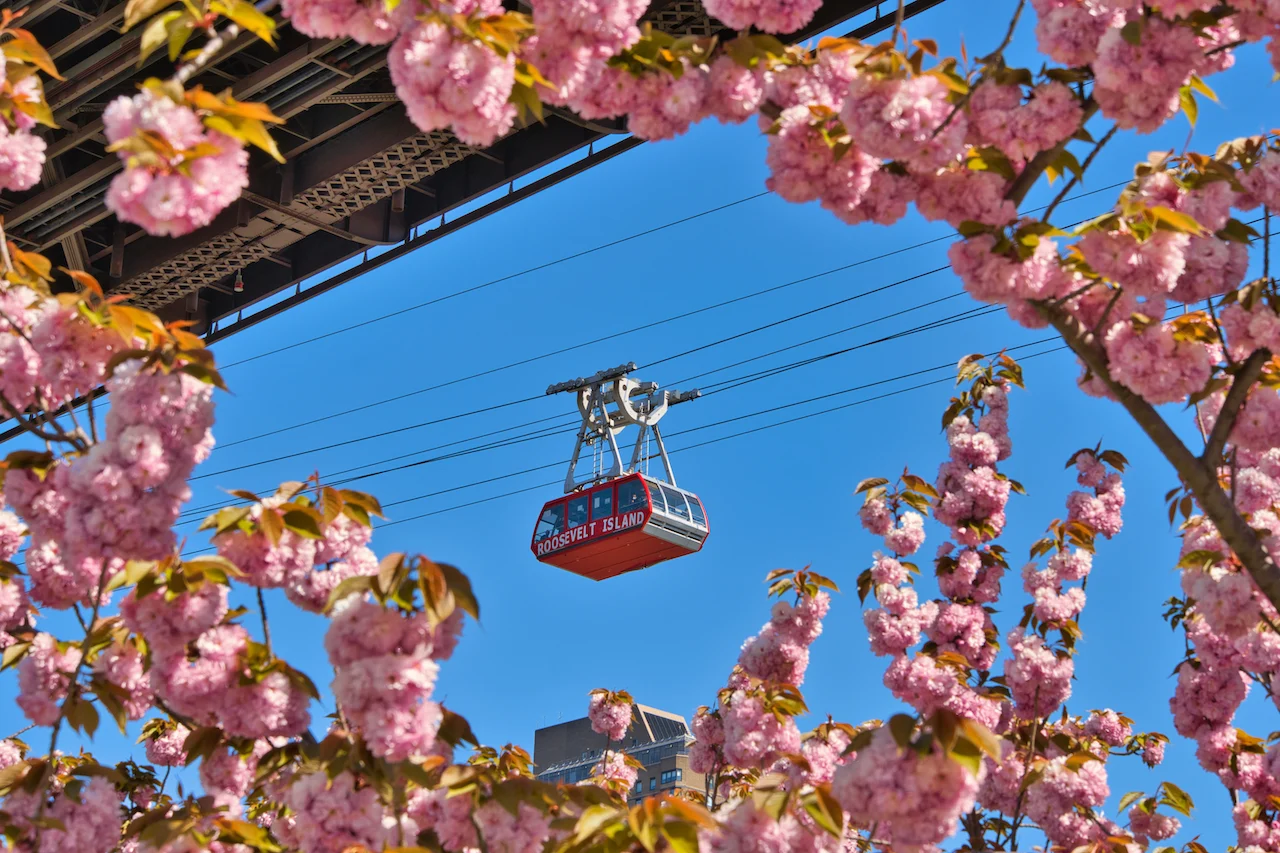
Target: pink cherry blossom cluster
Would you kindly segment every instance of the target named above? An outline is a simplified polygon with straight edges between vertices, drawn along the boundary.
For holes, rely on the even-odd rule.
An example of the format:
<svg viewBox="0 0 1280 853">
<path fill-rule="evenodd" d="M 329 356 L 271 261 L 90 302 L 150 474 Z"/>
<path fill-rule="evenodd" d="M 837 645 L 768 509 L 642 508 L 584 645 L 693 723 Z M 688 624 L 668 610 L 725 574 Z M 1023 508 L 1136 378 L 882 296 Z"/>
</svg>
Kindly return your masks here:
<svg viewBox="0 0 1280 853">
<path fill-rule="evenodd" d="M 324 772 L 302 774 L 294 779 L 285 791 L 282 800 L 292 813 L 292 819 L 273 828 L 279 840 L 289 847 L 307 853 L 338 853 L 354 847 L 375 850 L 397 846 L 397 837 L 414 838 L 419 828 L 411 817 L 401 818 L 399 826 L 395 817 L 380 800 L 376 789 L 359 783 L 351 773 L 343 772 L 330 779 Z"/>
<path fill-rule="evenodd" d="M 589 704 L 588 715 L 593 731 L 607 736 L 610 741 L 622 741 L 631 725 L 633 714 L 632 702 L 624 696 L 611 695 L 607 692 L 592 694 Z"/>
<path fill-rule="evenodd" d="M 760 680 L 800 686 L 803 682 L 809 659 L 809 647 L 822 632 L 822 620 L 830 608 L 830 596 L 823 591 L 811 596 L 802 594 L 794 606 L 786 601 L 780 601 L 774 605 L 769 622 L 764 625 L 759 633 L 745 641 L 738 663 L 747 674 Z"/>
<path fill-rule="evenodd" d="M 53 725 L 61 715 L 60 702 L 68 696 L 72 675 L 80 666 L 83 654 L 78 646 L 61 644 L 48 634 L 40 633 L 32 640 L 30 649 L 18 668 L 19 693 L 16 700 L 26 717 L 37 725 L 46 726 Z"/>
<path fill-rule="evenodd" d="M 820 0 L 712 0 L 707 7 L 708 13 L 733 29 L 745 30 L 753 27 L 768 33 L 782 34 L 795 32 L 808 23 L 821 5 Z"/>
<path fill-rule="evenodd" d="M 80 458 L 58 465 L 42 479 L 32 471 L 14 471 L 5 481 L 5 497 L 29 524 L 33 539 L 28 565 L 34 600 L 59 609 L 94 598 L 100 584 L 129 560 L 158 560 L 171 553 L 177 541 L 172 527 L 191 492 L 186 480 L 196 464 L 206 458 L 212 447 L 212 387 L 186 374 L 143 369 L 136 360 L 119 366 L 106 384 L 114 402 L 106 417 L 107 436 Z"/>
<path fill-rule="evenodd" d="M 987 81 L 977 86 L 971 94 L 969 103 L 970 139 L 976 144 L 993 146 L 999 149 L 1016 165 L 1021 166 L 1041 151 L 1047 151 L 1072 136 L 1080 126 L 1083 116 L 1083 106 L 1065 84 L 1053 80 L 1034 87 L 1026 100 L 1021 86 Z"/>
<path fill-rule="evenodd" d="M 876 837 L 890 840 L 897 849 L 937 844 L 954 833 L 959 817 L 973 807 L 985 768 L 976 776 L 935 746 L 922 754 L 911 748 L 899 746 L 887 728 L 880 728 L 874 735 L 869 746 L 859 752 L 856 758 L 835 771 L 831 791 L 853 820 L 864 825 L 878 824 Z"/>
<path fill-rule="evenodd" d="M 389 49 L 388 64 L 397 95 L 404 104 L 411 120 L 424 132 L 452 127 L 454 134 L 463 142 L 484 147 L 510 131 L 516 116 L 516 108 L 509 100 L 515 80 L 516 56 L 512 54 L 502 56 L 483 43 L 466 37 L 453 28 L 437 20 L 425 20 L 404 32 Z"/>
<path fill-rule="evenodd" d="M 917 552 L 925 539 L 924 518 L 918 513 L 910 510 L 898 511 L 892 508 L 884 498 L 870 498 L 859 511 L 862 526 L 875 535 L 884 537 L 885 545 L 896 555 L 902 557 L 909 556 Z"/>
<path fill-rule="evenodd" d="M 363 735 L 372 754 L 394 762 L 428 754 L 434 745 L 442 717 L 440 706 L 431 699 L 439 667 L 437 662 L 450 656 L 462 621 L 444 622 L 433 628 L 424 612 L 408 617 L 392 609 L 350 597 L 341 601 L 325 637 L 325 646 L 336 674 L 331 687 L 350 724 Z"/>
<path fill-rule="evenodd" d="M 175 153 L 166 163 L 157 153 L 154 162 L 144 162 L 125 149 L 117 152 L 127 168 L 112 180 L 105 203 L 119 219 L 139 225 L 152 235 L 180 236 L 207 225 L 248 186 L 248 154 L 240 140 L 206 129 L 194 110 L 146 88 L 134 96 L 120 96 L 111 102 L 102 115 L 107 141 L 118 144 L 145 131 L 159 136 Z M 213 153 L 191 152 L 201 146 L 212 147 Z"/>
<path fill-rule="evenodd" d="M 20 192 L 30 189 L 40 182 L 45 159 L 46 143 L 44 139 L 32 132 L 36 122 L 29 114 L 15 108 L 7 119 L 0 115 L 0 189 Z M 11 96 L 15 102 L 33 103 L 39 99 L 38 82 L 36 75 L 28 75 L 10 85 L 12 90 Z M 0 50 L 0 79 L 8 79 L 10 62 Z"/>
<path fill-rule="evenodd" d="M 46 805 L 42 791 L 33 793 L 19 788 L 10 793 L 0 805 L 9 818 L 8 824 L 18 837 L 9 839 L 13 849 L 33 853 L 107 853 L 115 848 L 119 840 L 121 827 L 120 806 L 123 798 L 107 778 L 92 778 L 74 797 L 65 792 L 65 784 L 59 779 L 51 804 Z"/>
<path fill-rule="evenodd" d="M 213 541 L 220 555 L 234 563 L 245 575 L 245 583 L 264 588 L 283 588 L 290 601 L 306 610 L 318 613 L 323 610 L 333 592 L 342 581 L 352 577 L 377 575 L 379 566 L 377 557 L 367 546 L 372 534 L 371 528 L 342 515 L 323 525 L 320 539 L 309 538 L 286 528 L 274 542 L 261 525 L 263 514 L 280 508 L 284 502 L 283 496 L 273 496 L 250 508 L 249 520 L 258 524 L 252 532 L 237 528 L 217 534 Z"/>
<path fill-rule="evenodd" d="M 1090 491 L 1077 490 L 1071 493 L 1067 498 L 1068 522 L 1081 522 L 1102 538 L 1110 539 L 1119 533 L 1123 525 L 1122 512 L 1126 498 L 1120 471 L 1109 471 L 1106 463 L 1092 452 L 1085 450 L 1077 454 L 1074 460 L 1078 473 L 1077 482 Z M 1071 570 L 1069 574 L 1089 571 L 1086 562 L 1082 569 Z M 1063 573 L 1060 577 L 1069 577 Z M 1072 559 L 1083 559 L 1077 556 Z"/>
<path fill-rule="evenodd" d="M 22 411 L 34 404 L 54 408 L 91 390 L 101 383 L 105 366 L 112 356 L 121 350 L 123 342 L 119 335 L 88 322 L 74 307 L 62 307 L 56 300 L 40 296 L 26 287 L 14 286 L 0 292 L 0 394 L 14 410 Z"/>
<path fill-rule="evenodd" d="M 935 486 L 938 496 L 934 511 L 936 519 L 951 528 L 952 538 L 961 545 L 976 546 L 999 536 L 1005 523 L 1005 508 L 1011 490 L 1008 481 L 998 476 L 995 465 L 1008 457 L 1011 451 L 1007 428 L 1008 390 L 1006 385 L 992 385 L 982 392 L 982 404 L 986 411 L 977 425 L 959 415 L 946 427 L 952 458 L 940 466 Z"/>
<path fill-rule="evenodd" d="M 636 782 L 638 772 L 637 768 L 627 763 L 625 754 L 614 750 L 606 750 L 599 761 L 593 769 L 592 776 L 605 782 L 614 784 L 624 792 L 629 791 Z M 583 780 L 581 784 L 587 784 L 589 780 Z"/>
</svg>

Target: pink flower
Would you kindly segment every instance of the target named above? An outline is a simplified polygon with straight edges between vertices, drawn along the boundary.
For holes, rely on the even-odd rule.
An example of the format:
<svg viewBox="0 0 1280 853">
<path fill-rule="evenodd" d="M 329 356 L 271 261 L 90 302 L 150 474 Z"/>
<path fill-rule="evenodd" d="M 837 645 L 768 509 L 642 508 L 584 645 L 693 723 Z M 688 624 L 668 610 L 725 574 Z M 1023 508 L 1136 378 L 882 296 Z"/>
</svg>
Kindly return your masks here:
<svg viewBox="0 0 1280 853">
<path fill-rule="evenodd" d="M 71 674 L 77 669 L 81 660 L 81 652 L 78 646 L 71 645 L 61 650 L 54 638 L 47 634 L 41 633 L 36 635 L 26 656 L 19 665 L 18 672 L 19 693 L 16 702 L 28 719 L 39 726 L 51 726 L 59 719 L 61 712 L 59 704 L 68 694 Z"/>
<path fill-rule="evenodd" d="M 707 72 L 704 66 L 694 66 L 684 59 L 683 72 L 678 78 L 664 71 L 649 72 L 636 80 L 635 100 L 631 104 L 628 128 L 633 134 L 649 141 L 669 139 L 682 134 L 703 115 L 703 105 L 709 85 Z"/>
<path fill-rule="evenodd" d="M 1081 66 L 1090 64 L 1096 56 L 1099 40 L 1109 27 L 1121 27 L 1125 21 L 1125 3 L 1108 0 L 1037 0 L 1034 5 L 1039 16 L 1036 32 L 1040 51 L 1066 66 Z"/>
<path fill-rule="evenodd" d="M 1114 711 L 1107 709 L 1100 712 L 1095 712 L 1090 715 L 1085 725 L 1085 732 L 1091 736 L 1099 738 L 1109 745 L 1115 747 L 1123 746 L 1132 734 L 1131 726 L 1123 722 Z"/>
<path fill-rule="evenodd" d="M 144 90 L 133 97 L 120 96 L 109 104 L 103 116 L 108 141 L 115 144 L 143 130 L 160 135 L 168 145 L 182 153 L 203 144 L 212 147 L 216 152 L 162 165 L 130 165 L 112 180 L 106 199 L 108 207 L 121 219 L 141 226 L 151 235 L 180 236 L 208 224 L 248 186 L 248 155 L 240 141 L 217 132 L 206 130 L 192 110 L 150 90 Z M 118 154 L 127 164 L 132 154 L 122 149 Z"/>
<path fill-rule="evenodd" d="M 721 711 L 724 735 L 724 754 L 728 763 L 741 768 L 762 768 L 773 763 L 779 753 L 793 753 L 799 751 L 801 744 L 800 734 L 792 718 L 788 716 L 782 721 L 764 706 L 760 699 L 741 690 L 735 690 Z"/>
<path fill-rule="evenodd" d="M 1204 387 L 1210 377 L 1214 360 L 1207 346 L 1195 341 L 1178 341 L 1170 324 L 1153 324 L 1140 332 L 1130 323 L 1119 323 L 1105 336 L 1104 345 L 1110 362 L 1109 367 L 1113 379 L 1154 404 L 1179 402 Z"/>
<path fill-rule="evenodd" d="M 831 791 L 855 823 L 878 825 L 877 837 L 891 838 L 896 848 L 937 844 L 956 832 L 960 816 L 973 806 L 982 774 L 977 777 L 941 752 L 933 751 L 923 755 L 897 745 L 887 728 L 880 728 L 870 743 L 853 761 L 836 769 Z"/>
<path fill-rule="evenodd" d="M 1095 86 L 1093 94 L 1105 116 L 1116 121 L 1121 128 L 1147 133 L 1153 131 L 1176 113 L 1179 105 L 1179 89 L 1202 62 L 1203 52 L 1192 29 L 1169 24 L 1159 18 L 1147 18 L 1141 30 L 1141 41 L 1136 45 L 1128 43 L 1119 28 L 1109 29 L 1098 42 L 1098 57 L 1094 62 Z"/>
<path fill-rule="evenodd" d="M 371 752 L 390 761 L 400 761 L 415 755 L 425 755 L 433 747 L 442 716 L 438 705 L 430 701 L 439 667 L 431 658 L 431 633 L 422 614 L 406 619 L 395 612 L 367 602 L 354 602 L 341 609 L 334 617 L 324 641 L 336 674 L 331 686 L 350 723 L 363 734 Z"/>
<path fill-rule="evenodd" d="M 606 693 L 598 693 L 591 696 L 588 715 L 593 729 L 596 733 L 606 735 L 610 741 L 622 741 L 632 721 L 633 711 L 630 701 L 611 701 Z"/>
<path fill-rule="evenodd" d="M 943 709 L 993 728 L 997 726 L 1001 717 L 1001 703 L 975 691 L 964 684 L 956 670 L 949 666 L 941 665 L 927 655 L 919 654 L 913 657 L 898 656 L 886 671 L 884 683 L 896 697 L 926 716 Z"/>
<path fill-rule="evenodd" d="M 18 192 L 30 189 L 40 182 L 45 158 L 46 143 L 44 139 L 23 129 L 10 130 L 4 121 L 0 120 L 0 189 Z"/>
<path fill-rule="evenodd" d="M 167 651 L 184 645 L 220 623 L 228 611 L 227 587 L 209 581 L 168 601 L 163 594 L 155 593 L 139 599 L 134 589 L 121 601 L 120 614 L 127 628 L 142 635 L 158 650 Z"/>
<path fill-rule="evenodd" d="M 910 556 L 919 550 L 925 538 L 925 534 L 923 526 L 923 517 L 918 513 L 911 511 L 906 511 L 900 515 L 897 527 L 889 531 L 885 536 L 885 546 L 899 556 Z"/>
<path fill-rule="evenodd" d="M 1083 107 L 1072 91 L 1065 84 L 1054 81 L 1042 84 L 1033 89 L 1029 100 L 1024 105 L 1022 87 L 985 81 L 972 92 L 968 107 L 971 131 L 982 143 L 1000 148 L 1016 165 L 1021 165 L 1042 151 L 1047 151 L 1073 135 L 1083 119 Z"/>
<path fill-rule="evenodd" d="M 1041 299 L 1065 293 L 1069 281 L 1059 268 L 1056 243 L 1044 238 L 1038 242 L 1032 256 L 1023 262 L 994 252 L 995 238 L 988 234 L 981 234 L 952 245 L 947 253 L 953 269 L 971 296 L 985 302 L 1006 304 L 1017 322 L 1034 327 L 1046 325 L 1033 311 L 1014 312 L 1014 306 L 1022 305 L 1022 300 Z"/>
<path fill-rule="evenodd" d="M 880 78 L 862 73 L 855 77 L 840 112 L 842 122 L 860 148 L 873 157 L 903 161 L 917 169 L 936 169 L 949 162 L 962 150 L 967 130 L 967 117 L 963 111 L 938 133 L 939 128 L 954 108 L 949 99 L 949 90 L 934 76 L 922 75 L 909 78 L 891 77 Z"/>
<path fill-rule="evenodd" d="M 1164 757 L 1165 743 L 1162 741 L 1152 740 L 1148 740 L 1145 744 L 1142 751 L 1142 759 L 1145 764 L 1150 767 L 1154 767 L 1158 765 L 1162 762 Z"/>
<path fill-rule="evenodd" d="M 342 581 L 352 577 L 378 575 L 379 561 L 372 551 L 362 545 L 354 548 L 344 558 L 325 567 L 316 566 L 284 588 L 289 600 L 303 609 L 318 613 L 322 611 L 333 592 Z M 318 557 L 319 562 L 326 562 Z"/>
<path fill-rule="evenodd" d="M 474 818 L 487 847 L 493 853 L 524 853 L 531 850 L 540 850 L 550 835 L 550 818 L 526 802 L 519 802 L 515 816 L 496 801 L 489 801 L 475 810 Z"/>
<path fill-rule="evenodd" d="M 398 31 L 394 13 L 388 12 L 385 0 L 282 0 L 282 11 L 296 30 L 311 37 L 328 39 L 348 37 L 363 44 L 386 44 L 394 39 Z"/>
<path fill-rule="evenodd" d="M 795 32 L 809 22 L 822 3 L 811 0 L 712 0 L 707 6 L 707 12 L 733 29 L 746 29 L 754 27 L 768 33 L 783 34 Z"/>
<path fill-rule="evenodd" d="M 1236 670 L 1183 665 L 1179 670 L 1177 686 L 1170 704 L 1176 730 L 1184 736 L 1201 740 L 1233 719 L 1235 711 L 1244 700 L 1249 688 L 1249 682 L 1244 674 Z"/>
<path fill-rule="evenodd" d="M 102 651 L 94 664 L 94 672 L 120 692 L 116 698 L 123 706 L 128 720 L 139 720 L 151 706 L 154 698 L 148 680 L 141 651 L 134 643 L 117 643 Z"/>
<path fill-rule="evenodd" d="M 181 724 L 174 724 L 173 728 L 161 735 L 147 740 L 145 748 L 147 760 L 155 765 L 167 767 L 184 766 L 188 759 L 185 749 L 185 742 L 191 731 Z"/>
<path fill-rule="evenodd" d="M 894 520 L 886 502 L 881 498 L 867 501 L 859 511 L 859 516 L 863 527 L 874 535 L 882 536 L 888 533 L 894 526 Z"/>
<path fill-rule="evenodd" d="M 581 47 L 597 58 L 606 59 L 635 44 L 640 38 L 638 22 L 648 6 L 643 0 L 536 0 L 532 3 L 534 23 L 541 37 L 552 33 L 568 50 Z M 559 79 L 552 77 L 553 82 L 562 83 Z"/>
<path fill-rule="evenodd" d="M 1010 183 L 993 171 L 977 171 L 966 168 L 951 168 L 929 175 L 919 175 L 916 179 L 917 190 L 916 205 L 922 216 L 931 221 L 945 221 L 953 227 L 959 229 L 964 222 L 974 222 L 997 227 L 1008 225 L 1017 219 L 1017 211 L 1013 202 L 1003 198 Z"/>
<path fill-rule="evenodd" d="M 379 799 L 374 787 L 358 787 L 355 778 L 348 772 L 339 773 L 331 781 L 324 772 L 306 774 L 295 780 L 281 799 L 297 816 L 292 831 L 295 841 L 289 845 L 307 853 L 339 853 L 352 847 L 378 850 L 397 845 L 396 822 Z M 455 799 L 469 804 L 469 798 L 459 797 Z M 405 833 L 403 837 L 412 837 L 413 833 Z"/>
<path fill-rule="evenodd" d="M 1007 639 L 1012 657 L 1005 662 L 1005 676 L 1014 700 L 1016 713 L 1024 719 L 1046 718 L 1071 696 L 1071 679 L 1074 667 L 1071 656 L 1056 656 L 1039 636 L 1026 634 L 1019 628 L 1011 632 Z"/>
<path fill-rule="evenodd" d="M 3 807 L 10 819 L 11 829 L 17 836 L 9 836 L 12 847 L 34 853 L 108 853 L 119 844 L 121 829 L 120 805 L 123 798 L 108 779 L 99 777 L 88 779 L 75 798 L 67 792 L 55 794 L 51 804 L 44 803 L 43 790 L 39 795 L 17 788 L 4 800 Z M 34 823 L 37 816 L 44 820 L 38 829 Z"/>
<path fill-rule="evenodd" d="M 905 216 L 908 202 L 915 191 L 915 182 L 910 176 L 896 173 L 887 168 L 878 168 L 870 174 L 865 190 L 855 196 L 843 191 L 843 185 L 831 185 L 820 201 L 822 206 L 836 215 L 841 221 L 851 225 L 872 222 L 882 225 L 891 225 Z"/>
<path fill-rule="evenodd" d="M 762 64 L 754 68 L 748 68 L 740 65 L 727 55 L 721 55 L 710 66 L 704 110 L 722 122 L 729 123 L 741 123 L 753 116 L 764 98 L 766 81 L 768 73 Z"/>
<path fill-rule="evenodd" d="M 515 54 L 502 57 L 482 43 L 464 38 L 438 21 L 421 22 L 400 36 L 389 50 L 388 64 L 397 94 L 414 124 L 425 133 L 450 126 L 459 139 L 471 145 L 487 147 L 512 128 L 517 110 L 508 100 L 514 84 Z"/>
<path fill-rule="evenodd" d="M 1103 805 L 1110 792 L 1105 766 L 1101 761 L 1087 761 L 1076 769 L 1068 768 L 1065 757 L 1051 759 L 1044 767 L 1041 778 L 1027 788 L 1024 803 L 1025 812 L 1045 833 L 1051 842 L 1071 849 L 1108 834 L 1097 823 L 1076 810 L 1077 805 L 1093 808 Z"/>
<path fill-rule="evenodd" d="M 1186 253 L 1191 238 L 1186 234 L 1156 230 L 1147 241 L 1139 242 L 1131 235 L 1117 231 L 1092 230 L 1086 233 L 1075 246 L 1094 270 L 1124 288 L 1133 295 L 1151 298 L 1163 297 L 1172 293 L 1186 269 Z M 1120 319 L 1126 314 L 1115 314 Z"/>
</svg>

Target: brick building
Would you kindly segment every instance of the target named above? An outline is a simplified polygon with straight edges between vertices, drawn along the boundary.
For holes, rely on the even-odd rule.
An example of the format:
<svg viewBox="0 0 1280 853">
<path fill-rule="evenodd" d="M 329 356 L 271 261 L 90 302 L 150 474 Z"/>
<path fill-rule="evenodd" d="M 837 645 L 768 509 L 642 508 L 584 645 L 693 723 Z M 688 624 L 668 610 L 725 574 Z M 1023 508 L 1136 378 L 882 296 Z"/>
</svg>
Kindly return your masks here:
<svg viewBox="0 0 1280 853">
<path fill-rule="evenodd" d="M 694 741 L 682 716 L 635 703 L 631 726 L 623 742 L 611 746 L 635 758 L 644 766 L 628 799 L 630 805 L 654 793 L 671 793 L 684 788 L 702 793 L 705 789 L 704 776 L 689 770 L 688 747 Z M 586 717 L 535 730 L 534 759 L 538 780 L 573 784 L 591 776 L 593 768 L 610 744 L 607 738 L 593 731 Z"/>
</svg>

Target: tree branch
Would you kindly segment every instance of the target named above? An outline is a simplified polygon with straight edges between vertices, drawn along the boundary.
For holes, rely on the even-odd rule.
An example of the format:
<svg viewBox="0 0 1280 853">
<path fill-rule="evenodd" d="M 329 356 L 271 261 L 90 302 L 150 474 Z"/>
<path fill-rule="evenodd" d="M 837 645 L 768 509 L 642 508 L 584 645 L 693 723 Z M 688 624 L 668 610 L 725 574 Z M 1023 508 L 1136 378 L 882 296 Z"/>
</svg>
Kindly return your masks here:
<svg viewBox="0 0 1280 853">
<path fill-rule="evenodd" d="M 1234 379 L 1213 429 L 1207 441 L 1201 460 L 1206 465 L 1216 470 L 1220 463 L 1220 458 L 1231 431 L 1246 400 L 1247 394 L 1260 375 L 1272 355 L 1269 350 L 1263 348 L 1253 352 L 1243 364 Z"/>
<path fill-rule="evenodd" d="M 1093 336 L 1075 317 L 1045 302 L 1034 302 L 1037 308 L 1087 366 L 1106 386 L 1172 465 L 1194 496 L 1207 517 L 1213 522 L 1222 538 L 1235 554 L 1261 591 L 1274 606 L 1280 607 L 1280 570 L 1249 525 L 1239 513 L 1219 483 L 1217 473 L 1191 452 L 1151 404 L 1111 378 L 1106 357 Z"/>
<path fill-rule="evenodd" d="M 1096 143 L 1095 147 L 1089 154 L 1081 165 L 1079 175 L 1073 175 L 1064 185 L 1058 194 L 1047 207 L 1041 217 L 1042 221 L 1047 222 L 1056 208 L 1064 199 L 1069 192 L 1080 180 L 1080 176 L 1085 173 L 1101 150 L 1111 139 L 1118 130 L 1118 125 L 1113 125 L 1106 135 Z"/>
</svg>

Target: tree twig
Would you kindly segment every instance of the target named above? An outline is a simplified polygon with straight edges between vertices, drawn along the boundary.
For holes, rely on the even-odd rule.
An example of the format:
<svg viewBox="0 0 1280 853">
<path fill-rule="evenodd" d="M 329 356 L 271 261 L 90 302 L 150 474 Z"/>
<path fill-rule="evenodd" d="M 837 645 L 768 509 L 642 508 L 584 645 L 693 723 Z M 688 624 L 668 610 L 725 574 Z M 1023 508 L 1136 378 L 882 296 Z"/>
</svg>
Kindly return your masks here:
<svg viewBox="0 0 1280 853">
<path fill-rule="evenodd" d="M 1202 462 L 1216 471 L 1221 462 L 1221 456 L 1228 438 L 1245 403 L 1249 391 L 1261 374 L 1271 356 L 1270 350 L 1263 348 L 1255 351 L 1247 358 L 1235 376 L 1201 457 Z"/>
<path fill-rule="evenodd" d="M 261 587 L 257 587 L 257 598 L 261 616 L 265 645 L 270 656 L 274 657 L 272 646 L 267 613 L 264 596 Z"/>
<path fill-rule="evenodd" d="M 1113 125 L 1106 135 L 1097 143 L 1081 165 L 1079 174 L 1073 174 L 1049 205 L 1041 216 L 1041 220 L 1047 222 L 1058 205 L 1063 201 L 1070 190 L 1080 181 L 1080 177 L 1086 172 L 1097 155 L 1118 130 L 1118 125 Z"/>
<path fill-rule="evenodd" d="M 1002 42 L 992 53 L 978 59 L 979 62 L 985 63 L 1003 55 L 1003 51 L 1009 46 L 1013 39 L 1020 16 L 1024 8 L 1026 0 L 1019 0 L 1009 24 L 1007 31 Z"/>
</svg>

